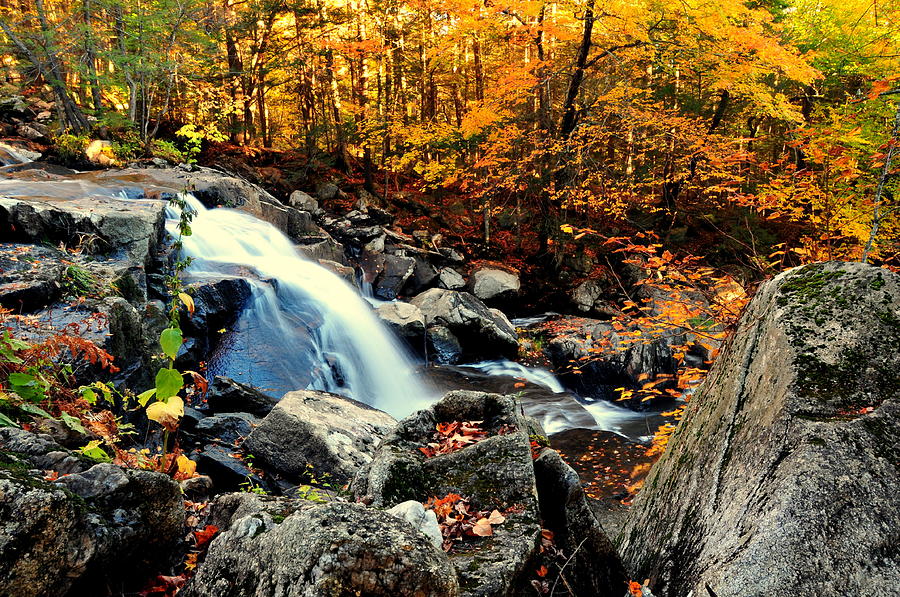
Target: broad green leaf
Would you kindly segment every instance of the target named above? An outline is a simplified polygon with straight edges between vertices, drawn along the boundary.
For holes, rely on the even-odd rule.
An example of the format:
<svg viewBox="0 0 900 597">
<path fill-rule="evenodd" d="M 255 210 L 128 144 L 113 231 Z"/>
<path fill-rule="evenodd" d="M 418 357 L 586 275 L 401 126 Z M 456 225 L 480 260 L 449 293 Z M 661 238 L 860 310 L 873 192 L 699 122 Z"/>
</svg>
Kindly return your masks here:
<svg viewBox="0 0 900 597">
<path fill-rule="evenodd" d="M 154 396 L 156 392 L 156 388 L 154 388 L 141 393 L 137 396 L 137 400 L 141 407 L 145 407 L 150 398 Z"/>
<path fill-rule="evenodd" d="M 8 379 L 10 384 L 16 386 L 32 386 L 36 384 L 36 380 L 35 377 L 29 374 L 19 372 L 15 372 L 10 374 Z"/>
<path fill-rule="evenodd" d="M 92 440 L 86 445 L 78 449 L 80 452 L 87 457 L 100 462 L 107 462 L 112 461 L 110 457 L 100 446 L 100 440 Z"/>
<path fill-rule="evenodd" d="M 41 408 L 35 405 L 30 403 L 25 402 L 19 405 L 20 410 L 29 414 L 51 419 L 55 418 L 47 412 Z"/>
<path fill-rule="evenodd" d="M 163 368 L 157 374 L 155 380 L 156 385 L 155 390 L 157 400 L 164 401 L 171 397 L 176 395 L 180 391 L 183 386 L 183 380 L 182 375 L 178 370 Z"/>
<path fill-rule="evenodd" d="M 60 416 L 62 420 L 68 427 L 74 431 L 81 433 L 86 433 L 86 431 L 79 419 L 67 413 L 62 412 Z"/>
<path fill-rule="evenodd" d="M 94 406 L 97 402 L 97 397 L 96 393 L 92 388 L 83 386 L 80 389 L 81 396 L 90 404 Z"/>
<path fill-rule="evenodd" d="M 164 352 L 169 358 L 174 360 L 177 356 L 183 341 L 182 333 L 180 329 L 176 328 L 167 328 L 160 334 L 160 344 Z"/>
<path fill-rule="evenodd" d="M 157 422 L 167 429 L 172 430 L 177 428 L 179 419 L 184 415 L 184 404 L 181 398 L 177 396 L 171 396 L 167 402 L 157 401 L 147 407 L 146 414 L 149 419 Z"/>
<path fill-rule="evenodd" d="M 0 427 L 20 427 L 17 423 L 2 413 L 0 413 Z"/>
</svg>

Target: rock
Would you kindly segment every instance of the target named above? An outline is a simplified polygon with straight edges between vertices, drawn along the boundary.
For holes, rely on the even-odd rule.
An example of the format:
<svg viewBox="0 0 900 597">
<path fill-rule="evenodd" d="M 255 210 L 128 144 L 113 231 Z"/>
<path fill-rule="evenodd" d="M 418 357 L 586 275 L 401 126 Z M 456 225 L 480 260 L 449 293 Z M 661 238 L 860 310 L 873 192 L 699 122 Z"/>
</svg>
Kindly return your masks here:
<svg viewBox="0 0 900 597">
<path fill-rule="evenodd" d="M 31 245 L 4 243 L 0 245 L 0 306 L 19 312 L 30 312 L 49 305 L 59 298 L 63 289 L 62 279 L 65 268 L 59 260 L 66 257 L 54 248 Z"/>
<path fill-rule="evenodd" d="M 679 364 L 674 360 L 672 347 L 685 344 L 696 339 L 692 334 L 676 332 L 677 328 L 667 329 L 664 335 L 657 330 L 634 325 L 618 330 L 613 322 L 584 318 L 567 318 L 562 326 L 557 325 L 546 329 L 560 329 L 559 335 L 551 338 L 545 345 L 545 351 L 558 371 L 557 376 L 568 387 L 577 392 L 605 400 L 617 400 L 620 394 L 615 388 L 639 389 L 648 379 L 653 380 L 662 375 L 674 375 Z M 697 342 L 686 351 L 685 360 L 692 366 L 704 368 L 709 356 L 708 351 Z M 642 396 L 636 395 L 621 403 L 638 411 L 655 406 L 658 400 L 642 401 Z M 674 381 L 666 381 L 655 387 L 662 390 L 675 387 Z M 636 331 L 640 331 L 641 341 L 634 341 Z M 571 370 L 572 363 L 579 363 L 577 372 Z"/>
<path fill-rule="evenodd" d="M 415 264 L 412 276 L 408 279 L 403 292 L 408 295 L 414 295 L 422 292 L 436 285 L 438 280 L 438 272 L 436 268 L 423 257 L 414 257 Z"/>
<path fill-rule="evenodd" d="M 324 183 L 317 186 L 316 194 L 320 201 L 330 201 L 337 198 L 342 194 L 339 188 L 334 183 Z"/>
<path fill-rule="evenodd" d="M 138 263 L 149 265 L 152 256 L 162 240 L 165 206 L 163 202 L 128 202 L 111 198 L 90 196 L 68 198 L 64 200 L 0 197 L 0 236 L 7 240 L 35 243 L 51 242 L 55 244 L 62 242 L 68 246 L 81 246 L 87 254 L 115 254 Z"/>
<path fill-rule="evenodd" d="M 447 327 L 440 325 L 433 325 L 426 330 L 427 350 L 426 357 L 432 362 L 441 365 L 455 365 L 461 361 L 463 354 L 463 349 L 458 339 Z"/>
<path fill-rule="evenodd" d="M 410 302 L 422 310 L 425 320 L 426 326 L 444 326 L 458 339 L 467 357 L 491 358 L 500 355 L 514 357 L 518 349 L 518 337 L 516 331 L 505 318 L 501 318 L 487 308 L 480 300 L 468 293 L 435 288 L 418 295 Z"/>
<path fill-rule="evenodd" d="M 554 544 L 565 553 L 572 554 L 566 569 L 566 574 L 575 595 L 602 595 L 608 587 L 622 586 L 629 580 L 614 547 L 588 502 L 577 474 L 561 457 L 556 451 L 544 449 L 534 461 L 535 474 L 543 525 L 554 533 Z"/>
<path fill-rule="evenodd" d="M 98 464 L 82 472 L 73 472 L 51 484 L 31 475 L 26 470 L 36 462 L 21 463 L 14 455 L 3 452 L 0 456 L 4 464 L 0 472 L 0 515 L 0 594 L 28 596 L 79 594 L 106 594 L 110 586 L 130 586 L 135 590 L 139 589 L 146 575 L 164 565 L 182 537 L 185 517 L 179 485 L 165 475 L 156 472 L 122 469 L 111 464 Z"/>
<path fill-rule="evenodd" d="M 244 306 L 251 293 L 251 287 L 248 281 L 242 278 L 226 278 L 222 279 L 193 282 L 185 285 L 185 292 L 192 296 L 194 303 L 193 315 L 184 310 L 181 316 L 181 327 L 185 336 L 193 338 L 198 342 L 192 347 L 185 345 L 179 357 L 179 366 L 190 367 L 199 362 L 207 360 L 217 345 L 221 337 L 220 329 L 230 329 L 240 316 Z"/>
<path fill-rule="evenodd" d="M 207 556 L 194 577 L 180 594 L 186 597 L 301 597 L 312 595 L 341 595 L 454 597 L 459 594 L 458 584 L 446 554 L 432 545 L 427 537 L 393 515 L 359 505 L 335 502 L 291 513 L 278 524 L 264 514 L 247 515 L 234 521 L 230 528 L 212 541 Z"/>
<path fill-rule="evenodd" d="M 298 190 L 292 192 L 289 198 L 288 203 L 290 206 L 315 215 L 319 210 L 318 201 L 314 198 L 304 192 Z"/>
<path fill-rule="evenodd" d="M 358 473 L 350 488 L 357 498 L 378 507 L 396 507 L 400 505 L 414 513 L 408 502 L 424 502 L 432 496 L 442 497 L 454 493 L 464 496 L 476 510 L 501 511 L 506 521 L 494 526 L 490 538 L 471 538 L 453 547 L 449 555 L 459 577 L 462 596 L 530 595 L 533 565 L 540 552 L 541 520 L 554 515 L 564 525 L 590 522 L 579 506 L 588 507 L 579 484 L 565 484 L 558 480 L 559 475 L 542 475 L 558 482 L 546 484 L 553 491 L 540 501 L 530 445 L 530 434 L 543 434 L 538 424 L 523 417 L 511 397 L 479 392 L 453 391 L 427 410 L 420 411 L 400 421 L 394 431 L 384 439 L 371 463 Z M 616 595 L 625 579 L 607 540 L 595 519 L 587 529 L 565 528 L 575 542 L 585 539 L 578 567 L 566 576 L 571 582 L 596 589 L 583 595 Z M 479 420 L 489 436 L 454 452 L 426 458 L 419 449 L 432 440 L 435 427 L 438 423 Z M 597 563 L 595 579 L 581 561 Z M 541 511 L 543 500 L 552 505 L 552 510 Z M 558 515 L 561 511 L 573 513 L 567 520 Z M 599 578 L 609 573 L 604 582 Z"/>
<path fill-rule="evenodd" d="M 594 313 L 609 317 L 616 315 L 618 311 L 613 303 L 603 298 L 607 295 L 607 286 L 598 280 L 592 279 L 583 282 L 573 289 L 570 295 L 573 305 L 580 311 L 584 313 Z"/>
<path fill-rule="evenodd" d="M 392 255 L 385 255 L 384 268 L 375 281 L 373 290 L 375 295 L 386 300 L 394 300 L 400 293 L 406 282 L 412 275 L 416 264 L 415 260 L 411 258 Z"/>
<path fill-rule="evenodd" d="M 324 259 L 319 259 L 318 262 L 322 267 L 332 272 L 344 280 L 349 285 L 358 288 L 358 283 L 355 269 L 349 266 L 337 262 Z"/>
<path fill-rule="evenodd" d="M 823 597 L 895 593 L 900 587 L 900 509 L 898 455 L 900 424 L 900 277 L 890 271 L 857 263 L 834 262 L 793 268 L 762 285 L 741 319 L 737 331 L 690 402 L 666 452 L 650 472 L 617 542 L 633 578 L 650 578 L 655 593 L 663 597 L 714 594 L 718 597 L 812 595 Z"/>
<path fill-rule="evenodd" d="M 444 267 L 439 270 L 438 279 L 438 286 L 441 288 L 451 290 L 458 290 L 464 288 L 466 284 L 465 278 L 455 270 L 448 267 Z"/>
<path fill-rule="evenodd" d="M 225 447 L 214 444 L 208 444 L 192 457 L 197 463 L 197 471 L 210 477 L 215 488 L 221 491 L 226 490 L 235 491 L 249 484 L 268 490 L 272 487 L 258 477 L 243 461 L 235 456 L 239 456 L 235 447 Z"/>
<path fill-rule="evenodd" d="M 425 333 L 425 322 L 424 317 L 420 309 L 414 305 L 398 301 L 383 304 L 377 307 L 376 312 L 379 318 L 400 337 L 415 345 L 420 343 Z"/>
<path fill-rule="evenodd" d="M 468 283 L 468 290 L 475 296 L 483 301 L 500 300 L 507 300 L 515 296 L 519 291 L 521 285 L 518 275 L 509 272 L 501 269 L 486 267 L 475 269 L 471 274 Z"/>
<path fill-rule="evenodd" d="M 273 469 L 290 480 L 297 480 L 313 471 L 318 478 L 326 476 L 339 483 L 349 480 L 361 466 L 369 462 L 377 444 L 394 423 L 394 419 L 385 413 L 353 400 L 332 394 L 310 390 L 301 390 L 287 393 L 244 442 L 243 447 L 261 463 Z"/>
<path fill-rule="evenodd" d="M 268 415 L 278 402 L 278 400 L 245 385 L 225 377 L 215 376 L 207 394 L 207 406 L 213 413 L 237 412 L 248 413 L 260 417 Z"/>
<path fill-rule="evenodd" d="M 343 265 L 347 265 L 347 260 L 345 254 L 344 246 L 336 241 L 328 235 L 324 234 L 319 236 L 309 236 L 303 239 L 296 246 L 298 251 L 311 260 L 327 260 L 339 263 Z"/>
<path fill-rule="evenodd" d="M 48 140 L 50 138 L 49 134 L 49 130 L 46 126 L 36 122 L 33 122 L 29 124 L 22 124 L 16 127 L 16 131 L 20 136 L 32 141 L 41 142 Z"/>
<path fill-rule="evenodd" d="M 433 545 L 438 548 L 441 548 L 443 543 L 443 536 L 435 514 L 433 510 L 426 510 L 421 502 L 411 500 L 400 503 L 386 511 L 392 515 L 407 521 L 416 529 L 425 534 Z"/>
<path fill-rule="evenodd" d="M 112 146 L 109 140 L 92 140 L 85 149 L 85 156 L 88 161 L 102 165 L 112 165 L 112 160 L 111 156 L 112 152 Z"/>
<path fill-rule="evenodd" d="M 198 423 L 195 428 L 197 434 L 224 445 L 233 446 L 239 438 L 246 438 L 259 423 L 261 419 L 246 413 L 223 413 L 203 418 Z"/>
<path fill-rule="evenodd" d="M 213 481 L 209 476 L 203 475 L 199 475 L 184 480 L 180 482 L 181 490 L 186 499 L 194 501 L 207 501 L 213 492 L 214 486 Z"/>
<path fill-rule="evenodd" d="M 452 248 L 446 247 L 440 247 L 438 250 L 441 255 L 449 262 L 453 264 L 459 264 L 464 263 L 465 259 L 461 253 L 456 250 Z"/>
</svg>

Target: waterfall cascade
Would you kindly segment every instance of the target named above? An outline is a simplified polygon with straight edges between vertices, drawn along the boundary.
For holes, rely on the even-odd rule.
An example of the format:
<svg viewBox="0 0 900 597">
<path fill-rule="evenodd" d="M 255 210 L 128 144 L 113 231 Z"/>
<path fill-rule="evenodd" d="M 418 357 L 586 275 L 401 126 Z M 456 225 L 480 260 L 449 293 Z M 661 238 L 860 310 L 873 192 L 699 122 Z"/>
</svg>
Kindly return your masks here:
<svg viewBox="0 0 900 597">
<path fill-rule="evenodd" d="M 195 279 L 242 276 L 252 284 L 252 294 L 248 304 L 233 329 L 225 331 L 221 348 L 209 363 L 210 373 L 224 375 L 252 385 L 277 396 L 286 391 L 303 388 L 318 389 L 345 395 L 400 417 L 426 405 L 434 399 L 427 387 L 418 380 L 414 367 L 398 343 L 372 312 L 371 308 L 350 285 L 333 273 L 300 255 L 290 240 L 273 226 L 244 212 L 225 208 L 207 209 L 193 196 L 185 194 L 186 208 L 196 212 L 191 223 L 192 235 L 182 238 L 184 254 L 194 259 L 187 271 Z M 171 234 L 177 236 L 179 209 L 169 208 L 167 226 Z"/>
</svg>

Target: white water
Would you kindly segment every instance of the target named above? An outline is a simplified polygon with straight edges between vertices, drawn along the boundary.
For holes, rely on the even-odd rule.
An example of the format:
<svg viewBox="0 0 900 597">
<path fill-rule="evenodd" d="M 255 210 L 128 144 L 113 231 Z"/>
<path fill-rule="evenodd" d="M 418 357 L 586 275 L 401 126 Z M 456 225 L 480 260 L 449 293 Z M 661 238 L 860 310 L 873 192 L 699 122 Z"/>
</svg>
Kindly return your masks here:
<svg viewBox="0 0 900 597">
<path fill-rule="evenodd" d="M 28 163 L 38 158 L 41 154 L 8 144 L 0 141 L 0 165 L 4 166 L 8 165 Z"/>
<path fill-rule="evenodd" d="M 401 347 L 353 288 L 336 275 L 299 254 L 290 240 L 273 226 L 248 214 L 227 208 L 207 209 L 191 195 L 185 195 L 186 205 L 197 213 L 191 223 L 192 235 L 182 238 L 184 253 L 194 259 L 187 272 L 194 278 L 242 276 L 252 283 L 252 295 L 235 328 L 226 332 L 220 358 L 210 362 L 210 373 L 221 373 L 273 393 L 305 388 L 339 393 L 386 411 L 399 418 L 434 401 L 431 392 L 417 378 L 413 366 Z M 178 210 L 169 208 L 168 232 L 177 237 Z"/>
<path fill-rule="evenodd" d="M 546 388 L 554 393 L 562 393 L 566 391 L 557 378 L 548 369 L 527 367 L 519 363 L 503 359 L 504 360 L 492 360 L 460 365 L 460 367 L 475 369 L 490 375 L 499 375 L 522 379 Z"/>
</svg>

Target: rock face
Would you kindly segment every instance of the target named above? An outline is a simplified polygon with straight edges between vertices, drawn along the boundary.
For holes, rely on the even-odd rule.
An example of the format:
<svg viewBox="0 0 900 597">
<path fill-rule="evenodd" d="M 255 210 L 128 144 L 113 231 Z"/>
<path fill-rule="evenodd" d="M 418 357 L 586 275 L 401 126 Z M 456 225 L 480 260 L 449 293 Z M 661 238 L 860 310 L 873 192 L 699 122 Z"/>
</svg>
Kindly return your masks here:
<svg viewBox="0 0 900 597">
<path fill-rule="evenodd" d="M 458 340 L 466 357 L 478 357 L 515 356 L 518 349 L 518 334 L 506 318 L 499 316 L 486 307 L 481 301 L 469 293 L 433 288 L 415 297 L 411 302 L 422 311 L 427 327 L 442 326 L 451 332 Z"/>
<path fill-rule="evenodd" d="M 478 298 L 485 301 L 508 299 L 516 295 L 519 291 L 521 284 L 518 276 L 505 270 L 487 267 L 482 267 L 472 272 L 468 284 L 470 292 Z"/>
<path fill-rule="evenodd" d="M 19 244 L 5 243 L 0 245 L 0 305 L 18 312 L 30 312 L 54 302 L 61 295 L 63 284 L 64 265 L 58 261 L 66 256 L 53 248 Z"/>
<path fill-rule="evenodd" d="M 294 597 L 346 595 L 432 597 L 455 597 L 459 592 L 456 578 L 446 555 L 406 521 L 387 513 L 360 505 L 338 502 L 300 509 L 275 522 L 284 515 L 273 516 L 265 510 L 277 505 L 252 499 L 236 503 L 230 527 L 212 541 L 206 558 L 189 584 L 180 594 L 189 597 Z"/>
<path fill-rule="evenodd" d="M 17 240 L 37 243 L 50 241 L 55 244 L 62 242 L 69 246 L 82 246 L 88 254 L 116 254 L 142 264 L 147 264 L 162 239 L 165 207 L 163 202 L 127 202 L 107 197 L 80 197 L 63 200 L 0 197 L 0 236 L 6 240 Z"/>
<path fill-rule="evenodd" d="M 855 263 L 825 263 L 793 269 L 764 284 L 750 304 L 735 335 L 691 401 L 667 451 L 650 472 L 618 542 L 633 578 L 650 578 L 654 593 L 665 597 L 711 595 L 734 597 L 809 595 L 821 596 L 895 594 L 900 588 L 900 496 L 900 466 L 900 276 L 885 270 Z"/>
<path fill-rule="evenodd" d="M 351 488 L 357 497 L 378 507 L 395 507 L 408 501 L 425 502 L 428 498 L 456 493 L 470 499 L 473 506 L 480 510 L 498 509 L 507 519 L 495 527 L 490 538 L 468 540 L 451 549 L 450 557 L 459 579 L 461 595 L 508 596 L 529 594 L 530 565 L 538 556 L 542 519 L 548 519 L 551 510 L 543 511 L 530 444 L 530 434 L 542 434 L 538 425 L 520 415 L 513 398 L 477 392 L 455 391 L 448 394 L 431 408 L 420 411 L 402 420 L 381 445 L 372 462 L 358 473 Z M 616 594 L 624 580 L 621 567 L 607 538 L 602 547 L 585 539 L 585 529 L 574 527 L 568 530 L 576 546 L 584 540 L 584 558 L 596 568 L 598 577 L 611 570 L 615 572 L 595 582 L 586 576 L 582 581 L 591 588 L 584 595 Z M 490 436 L 457 451 L 426 458 L 419 449 L 432 440 L 435 426 L 440 423 L 478 420 Z M 547 503 L 555 503 L 554 508 L 575 508 L 587 518 L 590 512 L 579 482 L 560 492 L 559 474 L 546 473 Z M 572 571 L 580 577 L 576 582 L 581 583 L 581 564 Z M 591 528 L 601 532 L 595 519 Z"/>
<path fill-rule="evenodd" d="M 417 307 L 408 303 L 398 302 L 381 304 L 376 310 L 378 317 L 399 336 L 414 346 L 420 345 L 425 333 L 425 321 L 421 310 Z"/>
<path fill-rule="evenodd" d="M 378 442 L 390 429 L 396 421 L 387 414 L 347 398 L 319 391 L 303 390 L 287 393 L 244 442 L 243 447 L 259 461 L 280 473 L 290 480 L 302 479 L 312 469 L 318 478 L 327 474 L 333 481 L 344 482 L 350 479 L 360 467 L 369 462 Z"/>
<path fill-rule="evenodd" d="M 0 428 L 0 496 L 0 594 L 26 597 L 77 594 L 106 595 L 112 586 L 141 581 L 141 576 L 164 564 L 184 532 L 184 509 L 178 484 L 160 473 L 123 469 L 111 464 L 89 465 L 55 443 L 47 436 L 38 436 L 19 429 Z M 67 475 L 52 483 L 43 480 L 44 470 L 52 470 Z"/>
</svg>

